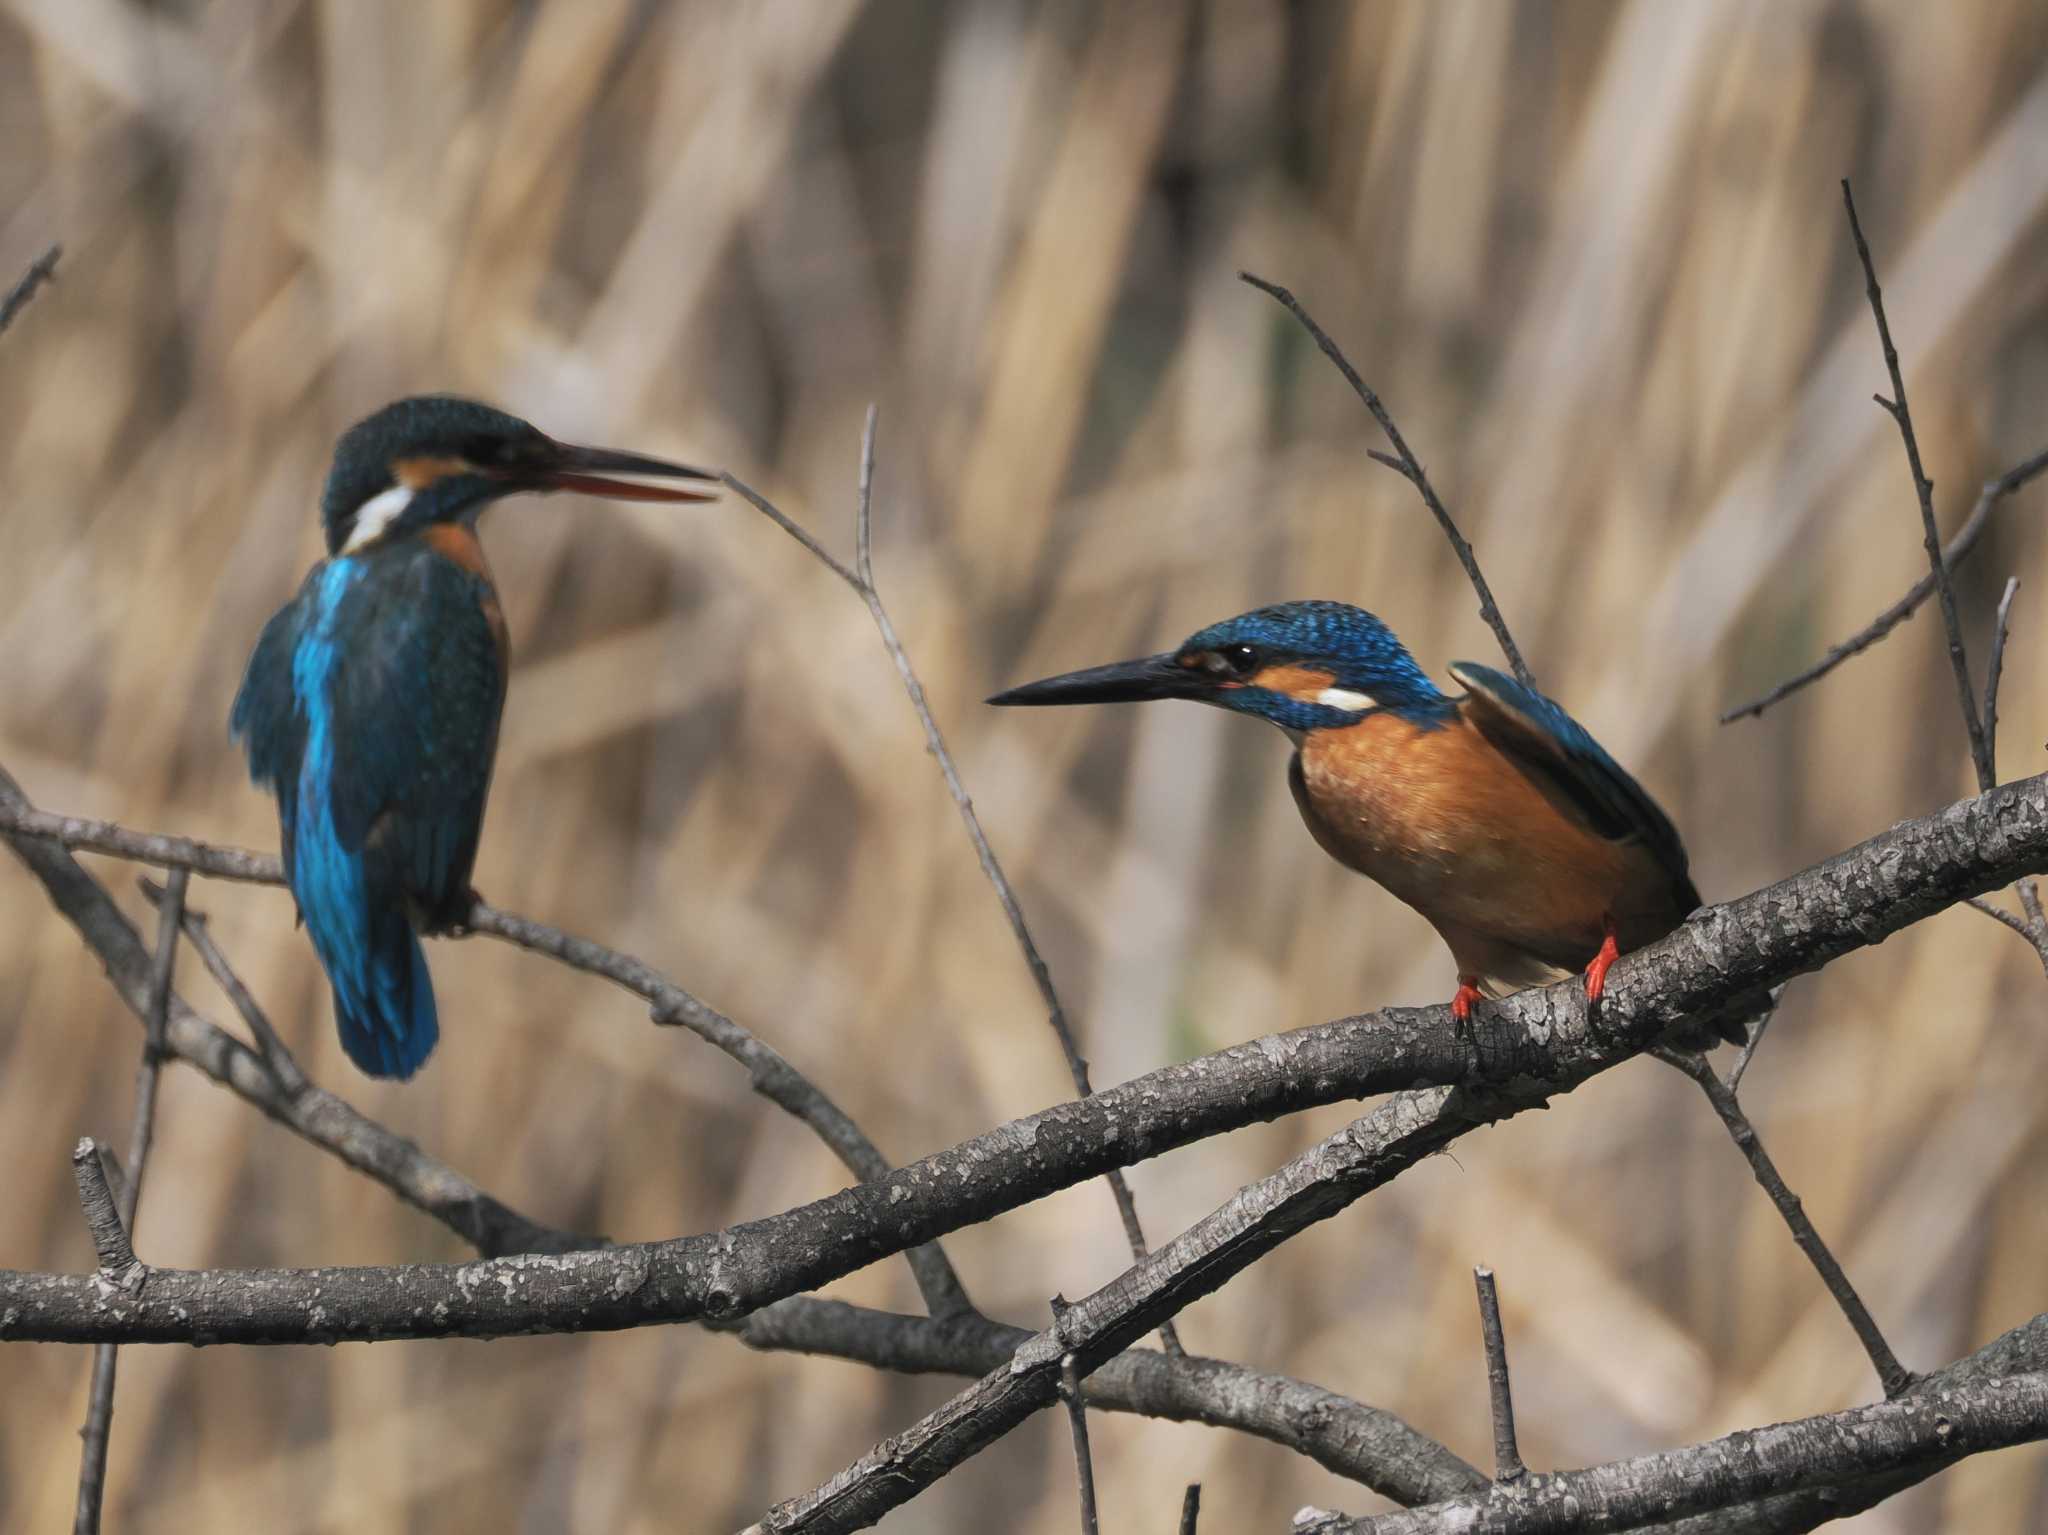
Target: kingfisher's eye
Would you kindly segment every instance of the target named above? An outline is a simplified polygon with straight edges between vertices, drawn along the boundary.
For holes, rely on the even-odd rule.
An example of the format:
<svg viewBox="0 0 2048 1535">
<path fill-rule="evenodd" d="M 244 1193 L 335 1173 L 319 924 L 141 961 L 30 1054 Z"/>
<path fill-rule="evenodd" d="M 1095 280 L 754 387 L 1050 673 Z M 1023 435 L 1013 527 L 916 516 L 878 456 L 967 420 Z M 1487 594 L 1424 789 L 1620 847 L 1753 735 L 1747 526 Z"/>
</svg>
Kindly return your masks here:
<svg viewBox="0 0 2048 1535">
<path fill-rule="evenodd" d="M 1248 644 L 1234 644 L 1206 653 L 1204 660 L 1205 669 L 1219 675 L 1248 676 L 1259 668 L 1262 658 L 1256 647 Z"/>
</svg>

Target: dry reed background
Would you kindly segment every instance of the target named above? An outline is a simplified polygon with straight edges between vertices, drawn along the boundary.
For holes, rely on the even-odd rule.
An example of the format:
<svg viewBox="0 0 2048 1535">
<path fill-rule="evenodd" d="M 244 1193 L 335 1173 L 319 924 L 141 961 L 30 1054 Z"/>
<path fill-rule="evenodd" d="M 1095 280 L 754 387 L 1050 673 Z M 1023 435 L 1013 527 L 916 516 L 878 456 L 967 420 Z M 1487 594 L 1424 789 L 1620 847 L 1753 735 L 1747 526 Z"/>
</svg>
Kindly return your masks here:
<svg viewBox="0 0 2048 1535">
<path fill-rule="evenodd" d="M 1332 373 L 1238 266 L 1293 284 L 1381 389 L 1474 540 L 1534 668 L 1675 812 L 1709 895 L 1732 895 L 1968 791 L 1965 747 L 1931 617 L 1757 724 L 1714 716 L 1866 619 L 1924 567 L 1835 180 L 1856 177 L 1947 526 L 1983 478 L 2048 443 L 2048 12 L 2036 4 L 1132 5 L 297 3 L 0 2 L 0 277 L 61 237 L 63 273 L 0 347 L 0 759 L 44 806 L 268 847 L 275 825 L 224 736 L 226 706 L 257 628 L 318 552 L 311 497 L 334 432 L 390 395 L 446 387 L 499 400 L 560 433 L 731 465 L 846 550 L 861 409 L 880 401 L 879 578 L 1105 1081 L 1264 1031 L 1450 990 L 1450 967 L 1419 920 L 1323 858 L 1296 823 L 1275 735 L 1195 708 L 1002 715 L 977 703 L 995 685 L 1167 644 L 1209 619 L 1284 596 L 1344 596 L 1386 615 L 1429 666 L 1494 653 L 1451 555 Z M 477 883 L 492 900 L 625 945 L 759 1028 L 903 1157 L 951 1143 L 1068 1091 L 1038 1006 L 861 606 L 764 521 L 734 500 L 699 511 L 515 502 L 489 524 L 519 658 Z M 1868 1398 L 1869 1368 L 1696 1092 L 1647 1060 L 1438 1160 L 1262 1265 L 1183 1319 L 1189 1344 L 1381 1402 L 1483 1459 L 1486 1410 L 1469 1266 L 1499 1268 L 1530 1463 L 1581 1464 Z M 950 1390 L 675 1329 L 587 1339 L 267 1351 L 125 1350 L 110 1475 L 114 1529 L 725 1529 L 822 1477 Z M 2039 967 L 2013 936 L 1959 910 L 1797 986 L 1745 1089 L 1764 1135 L 1910 1364 L 1935 1365 L 2042 1309 L 2048 1049 Z M 541 1219 L 638 1238 L 713 1227 L 832 1190 L 841 1171 L 712 1052 L 594 982 L 492 944 L 435 946 L 446 1039 L 415 1085 L 370 1085 L 340 1057 L 312 955 L 276 891 L 194 884 L 227 947 L 315 1075 Z M 0 864 L 0 1263 L 80 1269 L 92 1261 L 66 1161 L 76 1135 L 124 1136 L 138 1031 L 37 886 Z M 163 1264 L 382 1262 L 458 1255 L 451 1236 L 181 1071 L 170 1075 L 139 1245 Z M 1205 1529 L 1279 1529 L 1297 1504 L 1375 1502 L 1278 1448 L 1214 1431 L 1097 1417 L 1094 1444 L 1109 1528 L 1169 1529 L 1184 1481 L 1205 1483 Z M 1091 1184 L 950 1243 L 985 1308 L 1032 1325 L 1124 1264 L 1107 1192 Z M 89 1355 L 14 1347 L 0 1391 L 0 1529 L 52 1530 L 69 1519 Z M 2004 704 L 2004 771 L 2041 768 L 2048 568 L 2038 487 L 2009 506 L 1962 581 L 1978 654 L 2004 576 L 2024 582 Z M 1048 1415 L 893 1518 L 889 1529 L 1065 1531 L 1075 1523 L 1066 1427 Z M 1854 1525 L 1858 1531 L 2028 1531 L 2048 1521 L 2047 1459 L 2036 1449 L 1976 1460 Z M 1134 1171 L 1150 1232 L 1168 1236 L 1338 1120 L 1334 1110 L 1238 1134 Z M 895 1263 L 839 1287 L 875 1303 L 915 1304 Z"/>
</svg>

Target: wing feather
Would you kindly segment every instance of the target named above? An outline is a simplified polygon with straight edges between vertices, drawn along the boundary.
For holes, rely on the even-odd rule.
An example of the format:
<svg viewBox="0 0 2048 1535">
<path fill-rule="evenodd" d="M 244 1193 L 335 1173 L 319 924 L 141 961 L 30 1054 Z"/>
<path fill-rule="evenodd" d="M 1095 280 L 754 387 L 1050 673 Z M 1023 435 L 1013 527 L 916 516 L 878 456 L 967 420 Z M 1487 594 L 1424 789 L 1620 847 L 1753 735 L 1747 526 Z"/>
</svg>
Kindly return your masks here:
<svg viewBox="0 0 2048 1535">
<path fill-rule="evenodd" d="M 1701 904 L 1689 877 L 1687 855 L 1675 826 L 1647 793 L 1560 705 L 1497 670 L 1472 662 L 1455 662 L 1450 674 L 1469 690 L 1462 704 L 1468 719 L 1507 756 L 1608 841 L 1640 843 L 1674 881 L 1682 913 Z"/>
</svg>

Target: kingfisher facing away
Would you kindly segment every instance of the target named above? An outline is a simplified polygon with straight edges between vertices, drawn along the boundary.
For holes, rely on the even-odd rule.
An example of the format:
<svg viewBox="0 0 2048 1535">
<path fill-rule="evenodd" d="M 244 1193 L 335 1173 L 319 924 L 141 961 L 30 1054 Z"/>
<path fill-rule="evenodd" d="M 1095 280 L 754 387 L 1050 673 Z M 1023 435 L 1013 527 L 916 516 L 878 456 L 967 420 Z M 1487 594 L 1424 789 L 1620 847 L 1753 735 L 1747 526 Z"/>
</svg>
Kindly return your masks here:
<svg viewBox="0 0 2048 1535">
<path fill-rule="evenodd" d="M 1450 697 L 1438 689 L 1388 627 L 1371 613 L 1337 602 L 1303 601 L 1262 608 L 1202 629 L 1173 652 L 1053 677 L 997 694 L 990 703 L 1027 706 L 1188 698 L 1264 718 L 1287 732 L 1296 745 L 1288 777 L 1301 814 L 1318 843 L 1339 862 L 1375 881 L 1430 921 L 1451 952 L 1460 975 L 1452 1012 L 1463 1021 L 1476 1001 L 1584 972 L 1589 1000 L 1598 1001 L 1617 955 L 1667 935 L 1701 904 L 1677 830 L 1636 781 L 1560 706 L 1491 667 L 1458 661 L 1449 672 L 1467 691 Z M 1741 1024 L 1714 1025 L 1739 1042 Z"/>
<path fill-rule="evenodd" d="M 565 490 L 620 499 L 693 502 L 715 499 L 709 491 L 610 479 L 608 472 L 710 481 L 711 472 L 640 455 L 560 444 L 519 418 L 464 398 L 429 396 L 399 400 L 356 424 L 340 438 L 320 503 L 328 557 L 312 568 L 295 597 L 266 623 L 233 706 L 229 727 L 244 745 L 252 778 L 278 799 L 284 872 L 332 989 L 341 1042 L 350 1058 L 370 1076 L 407 1078 L 424 1062 L 439 1036 L 431 979 L 417 936 L 460 926 L 477 898 L 469 884 L 492 770 L 508 668 L 508 637 L 476 528 L 490 503 L 514 493 Z"/>
</svg>

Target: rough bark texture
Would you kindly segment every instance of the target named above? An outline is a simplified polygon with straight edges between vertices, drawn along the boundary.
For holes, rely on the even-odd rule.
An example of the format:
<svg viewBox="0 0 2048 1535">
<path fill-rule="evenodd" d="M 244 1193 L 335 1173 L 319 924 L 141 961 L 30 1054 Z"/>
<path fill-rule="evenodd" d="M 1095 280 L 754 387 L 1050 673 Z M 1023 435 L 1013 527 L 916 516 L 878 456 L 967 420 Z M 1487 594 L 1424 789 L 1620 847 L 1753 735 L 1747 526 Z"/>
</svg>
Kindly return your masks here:
<svg viewBox="0 0 2048 1535">
<path fill-rule="evenodd" d="M 528 1253 L 467 1264 L 312 1270 L 152 1272 L 138 1297 L 103 1297 L 89 1277 L 0 1272 L 0 1337 L 77 1342 L 307 1342 L 613 1329 L 656 1322 L 735 1317 L 1108 1170 L 1293 1109 L 1425 1083 L 1468 1082 L 1466 1091 L 1413 1094 L 1359 1123 L 1377 1128 L 1349 1149 L 1329 1141 L 1308 1156 L 1334 1158 L 1332 1167 L 1261 1181 L 1167 1250 L 1170 1254 L 1260 1190 L 1259 1238 L 1231 1249 L 1250 1256 L 1355 1198 L 1468 1128 L 1536 1105 L 1637 1053 L 1675 1025 L 1720 1014 L 1736 998 L 1815 968 L 1962 899 L 2048 867 L 2048 776 L 2019 781 L 1892 830 L 1765 890 L 1704 912 L 1666 940 L 1617 964 L 1595 1017 L 1573 983 L 1480 1007 L 1468 1027 L 1456 1027 L 1447 1008 L 1394 1009 L 1254 1041 L 1034 1115 L 810 1205 L 718 1233 L 569 1254 Z M 1243 1265 L 1231 1262 L 1205 1287 L 1177 1281 L 1137 1308 L 1151 1327 Z M 216 1050 L 196 1014 L 173 1017 L 173 1049 Z M 262 1071 L 254 1054 L 235 1045 L 221 1068 Z M 1156 1261 L 1134 1267 L 1117 1285 L 1167 1278 Z M 26 857 L 51 845 L 17 837 Z"/>
</svg>

